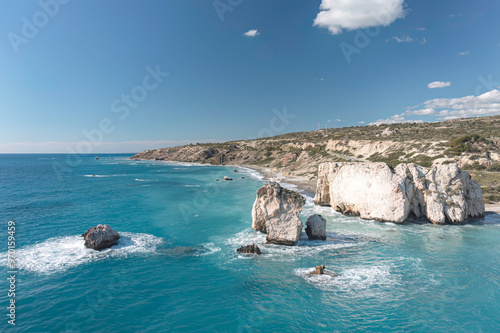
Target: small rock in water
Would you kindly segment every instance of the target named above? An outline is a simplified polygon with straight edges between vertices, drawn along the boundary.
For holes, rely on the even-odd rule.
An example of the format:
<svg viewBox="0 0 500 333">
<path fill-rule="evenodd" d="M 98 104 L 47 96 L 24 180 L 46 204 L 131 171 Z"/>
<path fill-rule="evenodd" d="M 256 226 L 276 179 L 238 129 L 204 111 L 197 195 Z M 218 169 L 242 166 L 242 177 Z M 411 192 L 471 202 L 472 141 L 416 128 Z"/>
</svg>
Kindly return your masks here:
<svg viewBox="0 0 500 333">
<path fill-rule="evenodd" d="M 315 271 L 309 274 L 311 275 L 320 274 L 324 274 L 324 272 L 325 266 L 323 265 L 318 265 L 320 266 L 315 266 L 316 271 Z"/>
<path fill-rule="evenodd" d="M 316 271 L 309 273 L 309 275 L 328 275 L 334 277 L 338 276 L 338 275 L 332 272 L 329 272 L 325 271 L 325 266 L 323 265 L 318 265 L 320 266 L 315 266 Z"/>
<path fill-rule="evenodd" d="M 229 177 L 225 176 L 224 179 L 226 181 L 232 181 L 233 179 Z"/>
<path fill-rule="evenodd" d="M 239 171 L 235 169 L 234 172 L 238 172 Z"/>
<path fill-rule="evenodd" d="M 250 245 L 243 246 L 235 250 L 239 253 L 245 253 L 261 255 L 261 251 L 259 247 L 255 244 L 252 244 Z"/>
<path fill-rule="evenodd" d="M 91 228 L 81 236 L 84 237 L 86 247 L 96 250 L 100 250 L 105 249 L 117 244 L 117 242 L 120 237 L 117 231 L 113 230 L 107 225 L 102 225 L 100 224 L 95 227 Z"/>
<path fill-rule="evenodd" d="M 245 177 L 241 177 L 241 179 L 245 179 Z"/>
<path fill-rule="evenodd" d="M 321 215 L 315 214 L 309 217 L 306 223 L 306 228 L 305 230 L 307 235 L 310 240 L 326 240 L 326 221 Z"/>
</svg>

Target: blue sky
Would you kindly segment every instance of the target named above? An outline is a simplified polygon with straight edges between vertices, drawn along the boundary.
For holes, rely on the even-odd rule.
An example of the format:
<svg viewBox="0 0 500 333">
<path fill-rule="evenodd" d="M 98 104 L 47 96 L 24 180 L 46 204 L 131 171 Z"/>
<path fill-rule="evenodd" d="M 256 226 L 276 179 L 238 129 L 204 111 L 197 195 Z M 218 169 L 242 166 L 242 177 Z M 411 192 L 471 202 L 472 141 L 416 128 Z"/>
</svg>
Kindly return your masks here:
<svg viewBox="0 0 500 333">
<path fill-rule="evenodd" d="M 59 0 L 25 1 L 8 0 L 0 4 L 0 152 L 128 152 L 188 143 L 252 138 L 262 135 L 317 129 L 318 125 L 334 127 L 386 122 L 431 121 L 461 117 L 500 114 L 500 22 L 500 1 L 321 0 L 310 1 L 234 0 L 96 1 Z"/>
</svg>

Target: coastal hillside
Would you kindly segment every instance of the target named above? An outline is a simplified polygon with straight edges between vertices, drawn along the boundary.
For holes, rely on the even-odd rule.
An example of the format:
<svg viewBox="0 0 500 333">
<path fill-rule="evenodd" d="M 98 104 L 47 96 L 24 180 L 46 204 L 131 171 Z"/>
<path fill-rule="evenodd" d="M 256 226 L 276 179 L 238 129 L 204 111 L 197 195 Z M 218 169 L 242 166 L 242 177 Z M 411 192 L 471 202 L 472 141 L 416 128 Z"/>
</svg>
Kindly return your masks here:
<svg viewBox="0 0 500 333">
<path fill-rule="evenodd" d="M 441 164 L 458 163 L 461 168 L 470 172 L 474 180 L 481 184 L 485 201 L 489 203 L 500 202 L 500 116 L 450 120 L 442 122 L 349 127 L 315 131 L 291 133 L 272 137 L 216 143 L 190 145 L 143 151 L 132 157 L 132 159 L 160 160 L 199 163 L 217 165 L 243 165 L 261 168 L 268 168 L 285 176 L 312 181 L 316 181 L 318 165 L 324 162 L 359 161 L 385 162 L 392 166 L 402 163 L 415 163 L 425 167 Z"/>
</svg>

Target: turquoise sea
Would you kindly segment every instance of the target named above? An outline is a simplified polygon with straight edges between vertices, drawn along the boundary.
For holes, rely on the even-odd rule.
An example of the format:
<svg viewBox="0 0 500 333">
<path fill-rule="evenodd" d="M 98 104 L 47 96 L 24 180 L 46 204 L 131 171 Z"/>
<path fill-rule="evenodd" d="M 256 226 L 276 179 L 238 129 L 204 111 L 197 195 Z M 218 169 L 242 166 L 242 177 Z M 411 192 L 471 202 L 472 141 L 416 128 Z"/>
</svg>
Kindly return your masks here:
<svg viewBox="0 0 500 333">
<path fill-rule="evenodd" d="M 435 226 L 429 223 L 396 225 L 343 216 L 325 207 L 315 207 L 309 195 L 302 216 L 304 222 L 310 214 L 319 213 L 327 219 L 328 241 L 308 241 L 304 232 L 296 247 L 265 245 L 265 236 L 251 229 L 251 210 L 256 191 L 264 182 L 256 172 L 242 168 L 224 167 L 171 164 L 159 161 L 131 161 L 128 155 L 85 156 L 49 155 L 0 155 L 0 262 L 1 266 L 0 303 L 2 310 L 0 331 L 33 332 L 405 332 L 500 332 L 500 217 L 492 214 L 464 226 Z M 122 235 L 118 245 L 101 252 L 86 249 L 80 235 L 96 224 L 108 224 Z M 8 324 L 9 289 L 7 259 L 8 221 L 15 221 L 16 255 L 16 326 Z M 312 266 L 323 264 L 338 274 L 337 278 L 306 275 Z M 235 249 L 253 242 L 260 246 L 264 254 L 260 256 L 237 255 Z M 227 175 L 235 178 L 232 182 L 215 181 Z"/>
</svg>

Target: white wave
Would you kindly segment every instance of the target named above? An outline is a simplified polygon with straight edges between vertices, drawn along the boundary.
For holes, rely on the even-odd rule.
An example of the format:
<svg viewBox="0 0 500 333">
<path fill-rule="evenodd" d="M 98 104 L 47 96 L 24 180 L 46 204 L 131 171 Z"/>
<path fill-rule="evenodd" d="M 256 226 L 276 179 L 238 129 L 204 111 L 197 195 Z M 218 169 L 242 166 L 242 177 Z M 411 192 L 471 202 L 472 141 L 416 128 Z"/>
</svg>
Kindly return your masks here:
<svg viewBox="0 0 500 333">
<path fill-rule="evenodd" d="M 204 256 L 213 254 L 217 252 L 221 251 L 221 248 L 214 245 L 216 244 L 212 243 L 204 243 L 206 244 L 202 244 L 203 248 L 203 250 L 199 251 L 194 255 L 199 256 Z"/>
<path fill-rule="evenodd" d="M 184 187 L 201 187 L 201 185 L 181 185 Z"/>
<path fill-rule="evenodd" d="M 244 167 L 237 167 L 242 170 L 244 171 L 242 173 L 252 178 L 260 181 L 264 180 L 264 175 L 259 172 L 259 171 L 252 169 Z"/>
<path fill-rule="evenodd" d="M 298 192 L 302 191 L 300 190 L 302 189 L 299 189 L 297 185 L 289 183 L 284 182 L 280 182 L 280 185 L 285 188 L 291 190 Z"/>
<path fill-rule="evenodd" d="M 322 252 L 365 245 L 367 242 L 363 240 L 345 239 L 329 233 L 326 241 L 312 241 L 308 240 L 306 235 L 302 232 L 301 239 L 293 246 L 286 246 L 269 244 L 265 244 L 266 238 L 266 234 L 250 229 L 246 229 L 225 242 L 233 250 L 238 247 L 250 244 L 257 244 L 267 259 L 282 261 L 293 261 L 301 258 L 314 256 Z"/>
<path fill-rule="evenodd" d="M 91 177 L 98 178 L 111 177 L 111 175 L 84 175 L 84 177 Z"/>
<path fill-rule="evenodd" d="M 117 245 L 101 251 L 96 251 L 85 247 L 83 237 L 79 236 L 73 236 L 55 237 L 33 245 L 26 246 L 16 251 L 16 266 L 20 269 L 40 274 L 50 274 L 67 270 L 74 267 L 91 262 L 114 258 L 126 257 L 136 254 L 145 254 L 154 253 L 158 245 L 162 243 L 164 239 L 148 234 L 120 232 L 120 238 Z M 5 262 L 7 256 L 5 252 L 0 255 L 0 262 Z"/>
<path fill-rule="evenodd" d="M 140 179 L 136 178 L 135 181 L 142 182 L 159 181 L 156 179 Z"/>
<path fill-rule="evenodd" d="M 196 166 L 214 166 L 210 164 L 193 163 L 185 162 L 161 161 L 156 161 L 154 162 L 159 162 L 163 164 L 174 166 L 183 166 L 187 167 Z"/>
<path fill-rule="evenodd" d="M 336 277 L 325 275 L 308 275 L 316 269 L 312 268 L 303 268 L 297 269 L 293 272 L 298 276 L 301 277 L 307 282 L 321 289 L 348 292 L 354 291 L 357 292 L 372 288 L 383 287 L 391 287 L 401 283 L 401 277 L 397 274 L 391 274 L 391 266 L 383 265 L 381 266 L 363 266 L 346 269 L 340 272 L 335 272 L 335 269 L 329 269 L 339 275 Z"/>
</svg>

